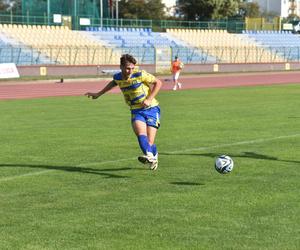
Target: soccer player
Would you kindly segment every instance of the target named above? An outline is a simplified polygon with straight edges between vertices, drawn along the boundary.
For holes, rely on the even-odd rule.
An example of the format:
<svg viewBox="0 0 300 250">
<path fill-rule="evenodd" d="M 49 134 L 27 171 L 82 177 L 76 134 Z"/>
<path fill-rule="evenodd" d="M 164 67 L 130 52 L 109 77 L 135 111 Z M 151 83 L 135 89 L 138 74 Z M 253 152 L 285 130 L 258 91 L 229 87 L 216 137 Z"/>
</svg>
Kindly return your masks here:
<svg viewBox="0 0 300 250">
<path fill-rule="evenodd" d="M 160 109 L 158 101 L 155 98 L 159 91 L 162 85 L 162 82 L 154 76 L 143 70 L 136 70 L 135 66 L 137 62 L 133 55 L 125 54 L 120 57 L 120 66 L 121 72 L 114 74 L 113 79 L 103 89 L 96 93 L 88 92 L 84 95 L 93 99 L 96 99 L 104 94 L 116 86 L 119 86 L 124 96 L 126 103 L 130 106 L 131 114 L 132 127 L 137 137 L 141 150 L 145 154 L 137 158 L 141 163 L 149 165 L 151 170 L 156 170 L 158 166 L 158 154 L 155 142 L 156 133 L 160 125 Z"/>
<path fill-rule="evenodd" d="M 181 71 L 184 65 L 178 58 L 176 55 L 174 61 L 172 61 L 171 68 L 171 70 L 173 78 L 173 90 L 177 90 L 177 86 L 180 90 L 182 86 L 182 84 L 178 82 L 178 79 Z"/>
</svg>

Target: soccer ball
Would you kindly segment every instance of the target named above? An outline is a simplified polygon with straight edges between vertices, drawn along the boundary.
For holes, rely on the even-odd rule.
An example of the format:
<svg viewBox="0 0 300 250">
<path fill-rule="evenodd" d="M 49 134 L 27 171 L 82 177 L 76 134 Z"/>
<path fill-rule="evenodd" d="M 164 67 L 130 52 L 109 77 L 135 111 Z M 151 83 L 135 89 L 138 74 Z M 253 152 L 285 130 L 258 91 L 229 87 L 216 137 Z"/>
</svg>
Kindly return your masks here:
<svg viewBox="0 0 300 250">
<path fill-rule="evenodd" d="M 234 163 L 230 156 L 224 155 L 220 155 L 215 161 L 215 168 L 219 173 L 223 174 L 230 173 L 232 170 L 234 166 Z"/>
</svg>

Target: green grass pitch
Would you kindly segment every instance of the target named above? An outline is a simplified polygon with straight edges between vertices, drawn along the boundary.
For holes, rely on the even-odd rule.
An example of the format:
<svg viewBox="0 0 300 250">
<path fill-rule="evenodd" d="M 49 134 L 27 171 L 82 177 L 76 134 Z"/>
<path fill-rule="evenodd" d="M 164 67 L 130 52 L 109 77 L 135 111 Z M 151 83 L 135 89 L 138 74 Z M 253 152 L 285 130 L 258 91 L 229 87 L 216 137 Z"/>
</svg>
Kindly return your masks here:
<svg viewBox="0 0 300 250">
<path fill-rule="evenodd" d="M 131 129 L 129 111 L 119 94 L 104 95 L 100 100 L 91 100 L 84 97 L 58 97 L 39 99 L 0 101 L 0 138 L 1 142 L 0 165 L 0 249 L 198 249 L 300 249 L 300 195 L 300 84 L 276 86 L 243 87 L 220 89 L 187 90 L 172 92 L 161 92 L 158 97 L 162 110 L 162 124 L 157 137 L 157 143 L 160 154 L 159 167 L 155 172 L 146 169 L 135 159 L 140 153 L 136 139 Z M 236 164 L 231 174 L 221 175 L 214 170 L 214 158 L 221 154 L 229 154 Z"/>
</svg>

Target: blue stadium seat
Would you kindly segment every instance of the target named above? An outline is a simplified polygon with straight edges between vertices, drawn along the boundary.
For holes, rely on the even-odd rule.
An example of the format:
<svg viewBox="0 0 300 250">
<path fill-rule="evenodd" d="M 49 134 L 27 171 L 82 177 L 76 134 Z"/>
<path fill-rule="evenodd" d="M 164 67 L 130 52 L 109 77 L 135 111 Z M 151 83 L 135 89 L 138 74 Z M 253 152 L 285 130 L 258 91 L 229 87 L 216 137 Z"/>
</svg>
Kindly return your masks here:
<svg viewBox="0 0 300 250">
<path fill-rule="evenodd" d="M 142 58 L 138 58 L 140 63 L 154 63 L 155 57 L 155 53 L 154 48 L 159 47 L 169 47 L 172 51 L 176 50 L 176 54 L 180 55 L 181 60 L 185 63 L 200 63 L 209 62 L 213 63 L 216 62 L 216 58 L 208 55 L 202 51 L 198 48 L 191 48 L 188 44 L 173 37 L 168 36 L 166 33 L 162 33 L 152 32 L 151 29 L 147 28 L 142 29 L 138 28 L 128 28 L 120 27 L 118 34 L 114 31 L 106 29 L 101 32 L 90 32 L 85 34 L 92 35 L 94 39 L 96 39 L 100 41 L 107 46 L 121 49 L 122 51 L 127 50 L 133 50 L 140 51 L 135 54 L 143 54 Z"/>
<path fill-rule="evenodd" d="M 299 61 L 299 57 L 300 39 L 298 35 L 293 34 L 289 31 L 279 31 L 275 32 L 273 31 L 269 31 L 267 32 L 250 33 L 244 34 L 244 35 L 252 39 L 257 43 L 273 52 L 290 61 Z"/>
</svg>

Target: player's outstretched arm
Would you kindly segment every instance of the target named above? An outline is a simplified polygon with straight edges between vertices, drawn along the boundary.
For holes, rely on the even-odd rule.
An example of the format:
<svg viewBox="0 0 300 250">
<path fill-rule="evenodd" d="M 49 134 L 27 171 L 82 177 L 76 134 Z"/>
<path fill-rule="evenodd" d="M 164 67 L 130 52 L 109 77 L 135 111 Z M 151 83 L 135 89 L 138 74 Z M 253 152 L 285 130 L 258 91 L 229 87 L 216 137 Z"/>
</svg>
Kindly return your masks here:
<svg viewBox="0 0 300 250">
<path fill-rule="evenodd" d="M 113 88 L 117 85 L 114 81 L 112 81 L 108 83 L 101 91 L 97 92 L 89 92 L 85 93 L 85 97 L 86 95 L 89 99 L 91 97 L 92 99 L 96 99 L 107 92 Z"/>
</svg>

